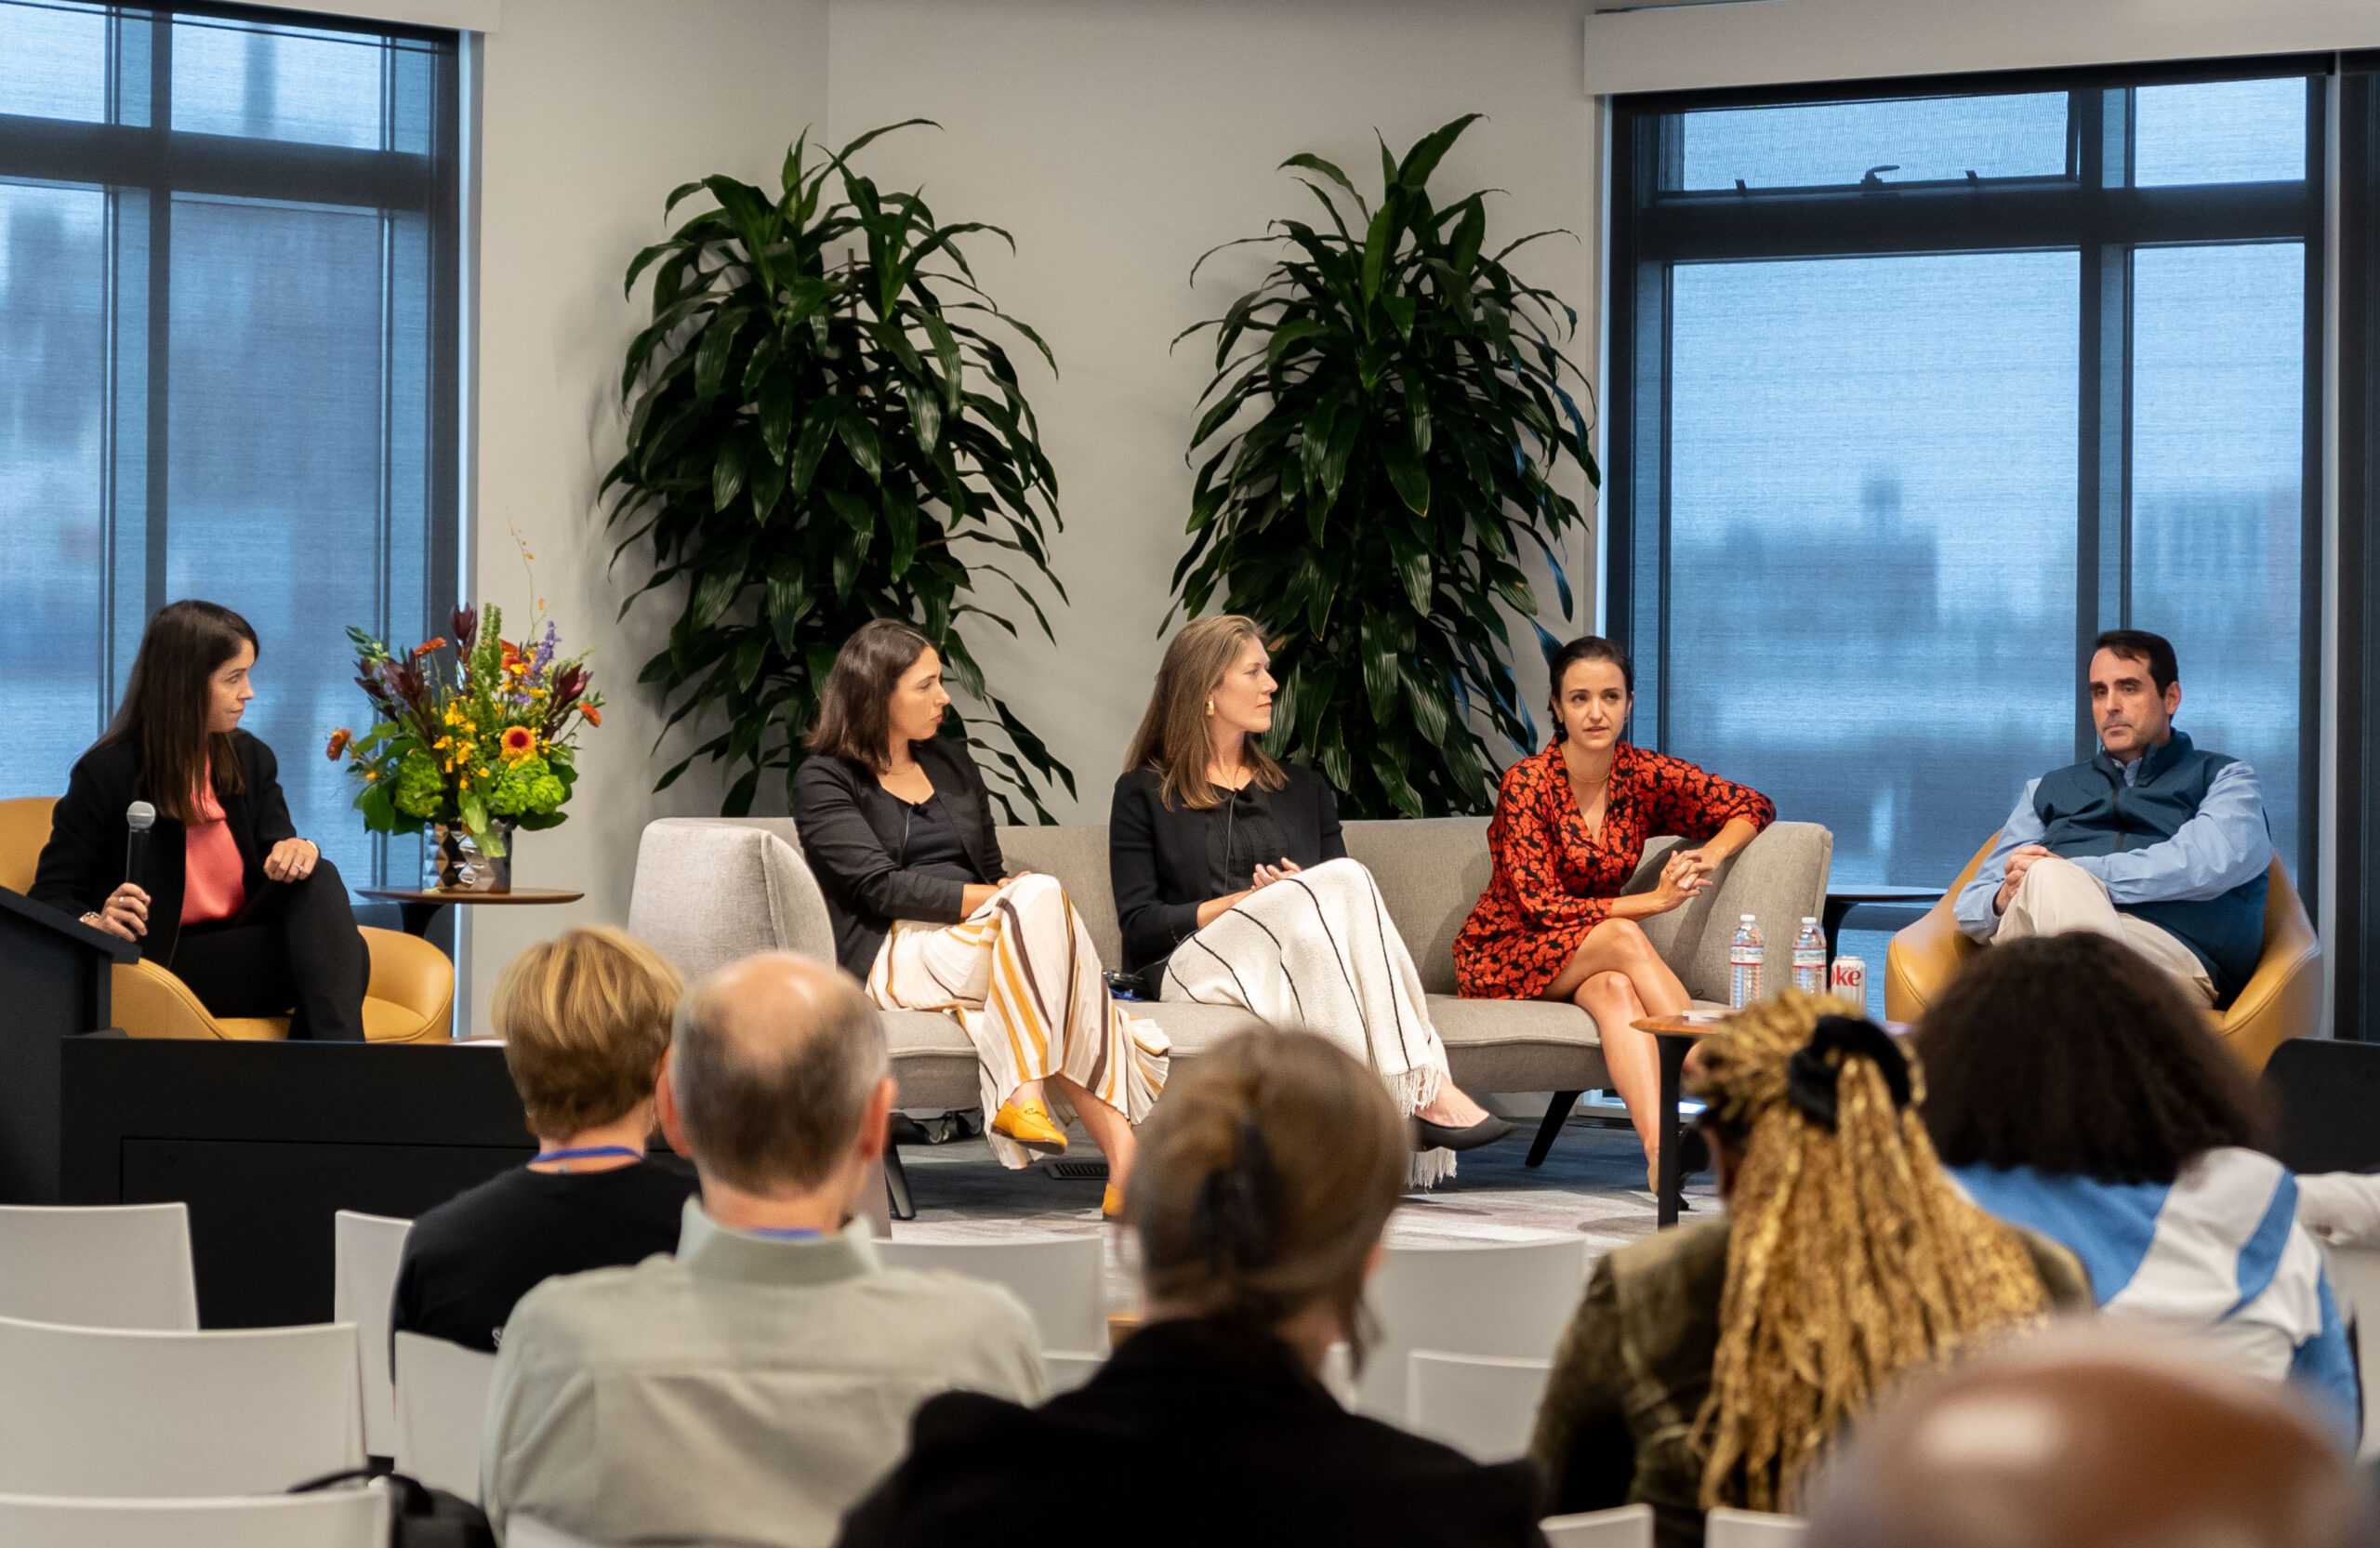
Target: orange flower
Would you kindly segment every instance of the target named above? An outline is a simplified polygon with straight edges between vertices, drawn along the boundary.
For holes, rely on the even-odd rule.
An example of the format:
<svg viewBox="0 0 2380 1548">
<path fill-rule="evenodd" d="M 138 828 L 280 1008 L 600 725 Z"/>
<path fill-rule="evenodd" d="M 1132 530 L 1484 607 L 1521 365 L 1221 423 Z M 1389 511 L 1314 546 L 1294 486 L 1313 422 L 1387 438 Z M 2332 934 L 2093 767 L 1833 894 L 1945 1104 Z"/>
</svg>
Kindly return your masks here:
<svg viewBox="0 0 2380 1548">
<path fill-rule="evenodd" d="M 602 725 L 602 718 L 598 709 L 592 705 L 581 705 L 581 711 L 588 724 L 598 727 Z"/>
<path fill-rule="evenodd" d="M 325 756 L 331 761 L 337 761 L 354 739 L 352 732 L 345 727 L 336 730 L 328 743 Z"/>
<path fill-rule="evenodd" d="M 502 736 L 503 756 L 509 761 L 517 761 L 528 757 L 536 750 L 536 734 L 528 727 L 516 725 L 506 730 Z"/>
</svg>

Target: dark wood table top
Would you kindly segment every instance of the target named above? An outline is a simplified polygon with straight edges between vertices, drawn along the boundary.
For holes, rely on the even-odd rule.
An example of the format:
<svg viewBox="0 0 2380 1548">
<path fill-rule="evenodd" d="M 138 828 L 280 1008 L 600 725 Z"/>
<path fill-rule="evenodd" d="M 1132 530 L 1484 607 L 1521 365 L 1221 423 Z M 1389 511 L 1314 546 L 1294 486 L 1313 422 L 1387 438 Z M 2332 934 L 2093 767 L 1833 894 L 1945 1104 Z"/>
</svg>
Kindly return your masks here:
<svg viewBox="0 0 2380 1548">
<path fill-rule="evenodd" d="M 585 894 L 578 891 L 531 889 L 514 889 L 506 893 L 389 888 L 356 888 L 358 894 L 377 900 L 407 904 L 447 905 L 505 905 L 524 906 L 565 904 L 581 900 Z"/>
</svg>

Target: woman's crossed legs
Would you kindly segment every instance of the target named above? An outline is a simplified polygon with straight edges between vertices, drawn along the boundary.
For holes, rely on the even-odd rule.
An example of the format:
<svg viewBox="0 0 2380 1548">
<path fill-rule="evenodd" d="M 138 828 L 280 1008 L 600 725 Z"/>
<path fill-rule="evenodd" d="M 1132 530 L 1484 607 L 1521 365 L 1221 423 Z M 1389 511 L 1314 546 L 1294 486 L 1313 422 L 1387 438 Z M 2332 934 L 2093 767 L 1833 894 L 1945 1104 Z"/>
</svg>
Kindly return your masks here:
<svg viewBox="0 0 2380 1548">
<path fill-rule="evenodd" d="M 1540 998 L 1574 1002 L 1594 1018 L 1600 1033 L 1602 1051 L 1615 1089 L 1625 1104 L 1646 1157 L 1648 1187 L 1656 1186 L 1659 1144 L 1659 1072 L 1657 1039 L 1633 1025 L 1648 1017 L 1681 1014 L 1692 1009 L 1691 997 L 1634 920 L 1607 919 L 1589 932 L 1570 961 Z"/>
</svg>

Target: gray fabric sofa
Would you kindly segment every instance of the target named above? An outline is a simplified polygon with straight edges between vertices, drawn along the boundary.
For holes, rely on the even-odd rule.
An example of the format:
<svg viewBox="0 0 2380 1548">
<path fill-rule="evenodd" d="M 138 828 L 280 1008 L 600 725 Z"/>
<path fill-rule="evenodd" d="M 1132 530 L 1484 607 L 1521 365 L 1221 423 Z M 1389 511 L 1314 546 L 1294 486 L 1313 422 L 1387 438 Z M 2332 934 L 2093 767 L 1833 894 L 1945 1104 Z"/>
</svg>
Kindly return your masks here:
<svg viewBox="0 0 2380 1548">
<path fill-rule="evenodd" d="M 1456 999 L 1451 941 L 1491 876 L 1484 817 L 1348 822 L 1348 852 L 1372 870 L 1395 923 L 1415 958 L 1457 1083 L 1474 1092 L 1600 1090 L 1608 1083 L 1594 1019 L 1571 1004 Z M 831 961 L 834 941 L 824 901 L 801 857 L 795 825 L 788 819 L 659 819 L 642 834 L 628 928 L 694 977 L 756 950 L 784 947 Z M 1646 922 L 1646 933 L 1699 1001 L 1716 1006 L 1728 998 L 1728 949 L 1739 915 L 1754 913 L 1765 935 L 1768 983 L 1785 982 L 1799 919 L 1822 915 L 1831 856 L 1831 834 L 1818 824 L 1777 823 L 1723 867 L 1716 885 L 1686 906 Z M 1002 827 L 998 837 L 1010 867 L 1058 877 L 1085 920 L 1105 963 L 1120 962 L 1120 933 L 1110 885 L 1105 826 Z M 904 1108 L 969 1108 L 980 1101 L 973 1048 L 950 1017 L 896 1011 L 884 1016 Z M 1168 1032 L 1176 1060 L 1187 1060 L 1223 1038 L 1264 1025 L 1244 1012 L 1207 1005 L 1161 1003 L 1139 1007 Z M 1675 838 L 1653 840 L 1630 891 L 1648 887 Z"/>
</svg>

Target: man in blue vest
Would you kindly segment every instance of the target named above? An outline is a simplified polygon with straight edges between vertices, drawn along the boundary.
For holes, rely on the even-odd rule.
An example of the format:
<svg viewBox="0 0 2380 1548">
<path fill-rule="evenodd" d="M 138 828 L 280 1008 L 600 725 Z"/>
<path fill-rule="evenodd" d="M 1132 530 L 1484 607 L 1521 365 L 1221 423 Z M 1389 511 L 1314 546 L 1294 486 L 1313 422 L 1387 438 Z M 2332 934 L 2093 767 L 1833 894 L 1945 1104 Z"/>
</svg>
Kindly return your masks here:
<svg viewBox="0 0 2380 1548">
<path fill-rule="evenodd" d="M 2254 770 L 2237 759 L 2198 748 L 2171 723 L 2182 699 L 2171 642 L 2154 633 L 2122 628 L 2097 636 L 2088 684 L 2102 751 L 2091 760 L 2056 771 L 2030 784 L 1977 876 L 1958 895 L 1953 909 L 1962 930 L 1979 942 L 2084 930 L 2120 939 L 2181 982 L 2209 1006 L 2228 1003 L 2251 975 L 2260 954 L 2271 843 Z"/>
</svg>

